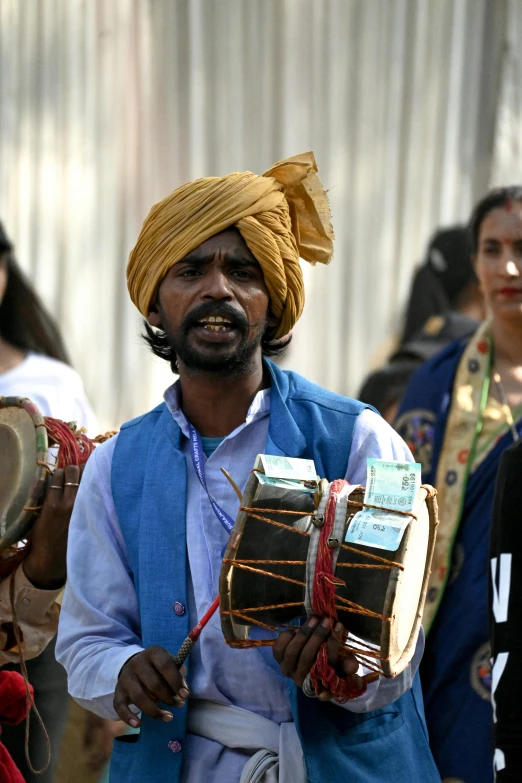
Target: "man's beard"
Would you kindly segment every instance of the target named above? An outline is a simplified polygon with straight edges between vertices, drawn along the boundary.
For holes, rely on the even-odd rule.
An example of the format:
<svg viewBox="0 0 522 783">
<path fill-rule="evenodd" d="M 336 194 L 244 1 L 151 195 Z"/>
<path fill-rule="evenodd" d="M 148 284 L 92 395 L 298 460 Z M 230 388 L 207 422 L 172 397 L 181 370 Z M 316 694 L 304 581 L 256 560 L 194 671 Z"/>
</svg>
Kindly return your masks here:
<svg viewBox="0 0 522 783">
<path fill-rule="evenodd" d="M 185 318 L 177 334 L 173 334 L 167 327 L 165 333 L 169 344 L 178 359 L 189 369 L 212 372 L 222 375 L 239 375 L 249 370 L 267 328 L 267 317 L 260 323 L 253 325 L 249 324 L 244 314 L 227 304 L 218 305 L 212 303 L 202 305 Z M 204 347 L 190 340 L 190 333 L 196 325 L 200 319 L 218 314 L 230 321 L 241 338 L 238 344 L 228 347 L 217 345 L 213 351 L 211 343 Z"/>
</svg>

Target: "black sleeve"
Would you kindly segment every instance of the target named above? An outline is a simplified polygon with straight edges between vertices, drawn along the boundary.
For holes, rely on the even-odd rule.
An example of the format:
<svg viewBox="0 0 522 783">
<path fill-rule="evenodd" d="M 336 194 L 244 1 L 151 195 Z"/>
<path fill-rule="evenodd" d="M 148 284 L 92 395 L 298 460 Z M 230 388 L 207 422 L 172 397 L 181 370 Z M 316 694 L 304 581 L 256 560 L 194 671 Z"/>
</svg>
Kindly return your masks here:
<svg viewBox="0 0 522 783">
<path fill-rule="evenodd" d="M 522 440 L 505 451 L 500 463 L 496 486 L 491 537 L 490 604 L 493 679 L 492 688 L 496 717 L 494 729 L 496 778 L 497 783 L 519 783 L 522 779 Z"/>
</svg>

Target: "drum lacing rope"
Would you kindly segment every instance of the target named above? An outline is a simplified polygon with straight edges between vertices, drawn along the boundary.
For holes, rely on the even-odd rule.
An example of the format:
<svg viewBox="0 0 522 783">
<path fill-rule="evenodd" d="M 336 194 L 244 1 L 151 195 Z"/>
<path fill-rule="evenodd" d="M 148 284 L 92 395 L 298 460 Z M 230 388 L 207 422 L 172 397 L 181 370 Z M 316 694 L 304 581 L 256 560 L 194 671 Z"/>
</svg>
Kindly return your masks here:
<svg viewBox="0 0 522 783">
<path fill-rule="evenodd" d="M 333 612 L 327 611 L 326 615 L 336 617 L 339 609 L 347 612 L 374 617 L 384 622 L 390 622 L 392 618 L 370 610 L 365 607 L 336 594 L 335 587 L 347 584 L 333 574 L 325 575 L 323 570 L 323 576 L 319 576 L 320 580 L 330 585 L 334 599 L 332 604 Z M 258 560 L 250 559 L 246 560 L 225 558 L 223 562 L 233 567 L 260 574 L 306 587 L 305 582 L 278 574 L 255 566 L 285 564 L 306 566 L 306 561 Z M 284 628 L 296 629 L 294 624 L 283 624 L 277 627 L 266 624 L 251 616 L 252 613 L 270 609 L 303 606 L 302 602 L 293 602 L 261 607 L 250 607 L 240 610 L 221 610 L 221 614 L 234 616 L 249 623 L 269 630 L 277 634 Z M 304 517 L 307 512 L 281 509 L 240 506 L 239 510 L 258 520 L 300 535 L 311 537 L 308 533 L 265 516 L 266 513 Z M 383 675 L 382 669 L 372 665 L 368 658 L 377 659 L 381 661 L 389 659 L 381 655 L 372 646 L 362 641 L 357 640 L 357 648 L 344 641 L 339 654 L 343 655 L 352 654 L 369 670 Z M 357 548 L 343 543 L 341 548 L 358 554 L 376 562 L 372 563 L 337 563 L 337 567 L 347 567 L 369 569 L 391 569 L 396 568 L 403 571 L 404 565 L 369 552 L 364 552 Z M 237 648 L 251 648 L 274 645 L 275 639 L 264 639 L 260 640 L 245 639 L 226 642 L 229 646 Z M 361 509 L 364 504 L 360 502 L 347 500 L 349 504 Z M 328 542 L 329 535 L 323 534 Z M 332 512 L 335 514 L 335 505 Z"/>
<path fill-rule="evenodd" d="M 321 528 L 314 576 L 312 596 L 312 606 L 314 614 L 320 617 L 325 616 L 331 618 L 332 624 L 337 620 L 336 591 L 337 586 L 346 586 L 345 581 L 335 576 L 334 547 L 329 543 L 334 530 L 335 514 L 340 494 L 348 484 L 345 480 L 340 479 L 330 483 L 330 491 L 324 515 L 324 522 Z M 311 683 L 316 695 L 326 690 L 337 698 L 344 699 L 352 699 L 363 694 L 366 689 L 366 684 L 361 688 L 354 684 L 352 678 L 340 678 L 335 669 L 328 659 L 327 641 L 320 649 L 309 675 Z M 336 637 L 343 648 L 346 639 L 346 632 L 342 638 Z"/>
</svg>

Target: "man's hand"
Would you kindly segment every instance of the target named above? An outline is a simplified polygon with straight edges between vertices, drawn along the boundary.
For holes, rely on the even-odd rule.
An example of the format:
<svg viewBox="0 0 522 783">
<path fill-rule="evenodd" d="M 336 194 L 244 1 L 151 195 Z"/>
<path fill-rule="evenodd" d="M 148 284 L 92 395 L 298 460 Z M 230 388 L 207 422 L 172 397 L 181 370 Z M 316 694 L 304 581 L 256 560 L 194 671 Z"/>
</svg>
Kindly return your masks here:
<svg viewBox="0 0 522 783">
<path fill-rule="evenodd" d="M 173 717 L 172 713 L 162 709 L 157 704 L 158 700 L 173 707 L 183 707 L 190 693 L 184 676 L 186 667 L 178 668 L 172 655 L 162 647 L 153 646 L 132 657 L 125 663 L 120 672 L 113 702 L 115 711 L 124 722 L 133 727 L 139 727 L 140 721 L 134 712 L 130 710 L 129 705 L 134 705 L 140 711 L 153 718 L 169 722 Z"/>
<path fill-rule="evenodd" d="M 273 647 L 273 653 L 276 660 L 279 664 L 284 675 L 290 678 L 301 688 L 314 663 L 322 645 L 326 640 L 327 646 L 328 660 L 335 669 L 338 676 L 344 679 L 350 677 L 355 686 L 362 688 L 364 683 L 356 673 L 359 665 L 355 657 L 351 654 L 340 656 L 341 641 L 344 633 L 344 629 L 341 623 L 337 623 L 333 631 L 331 627 L 331 619 L 327 617 L 321 619 L 312 615 L 302 627 L 282 632 Z M 328 700 L 335 697 L 331 693 L 325 691 L 318 696 L 322 700 Z"/>
<path fill-rule="evenodd" d="M 69 524 L 82 472 L 78 466 L 69 466 L 64 469 L 58 469 L 53 472 L 42 509 L 31 533 L 31 551 L 23 563 L 23 570 L 28 580 L 36 587 L 42 589 L 59 589 L 66 581 L 66 555 Z"/>
</svg>

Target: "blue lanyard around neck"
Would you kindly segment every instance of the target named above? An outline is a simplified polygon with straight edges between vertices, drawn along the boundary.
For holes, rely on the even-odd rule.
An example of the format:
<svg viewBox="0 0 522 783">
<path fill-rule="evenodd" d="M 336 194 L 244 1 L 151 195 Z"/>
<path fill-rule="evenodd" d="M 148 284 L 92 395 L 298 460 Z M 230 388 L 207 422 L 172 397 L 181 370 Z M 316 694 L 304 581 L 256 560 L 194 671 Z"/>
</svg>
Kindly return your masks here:
<svg viewBox="0 0 522 783">
<path fill-rule="evenodd" d="M 218 519 L 229 535 L 234 527 L 234 520 L 221 508 L 210 494 L 207 485 L 205 475 L 205 457 L 201 437 L 197 431 L 189 421 L 188 423 L 190 438 L 191 453 L 193 465 L 199 480 L 208 497 L 213 510 Z"/>
</svg>

